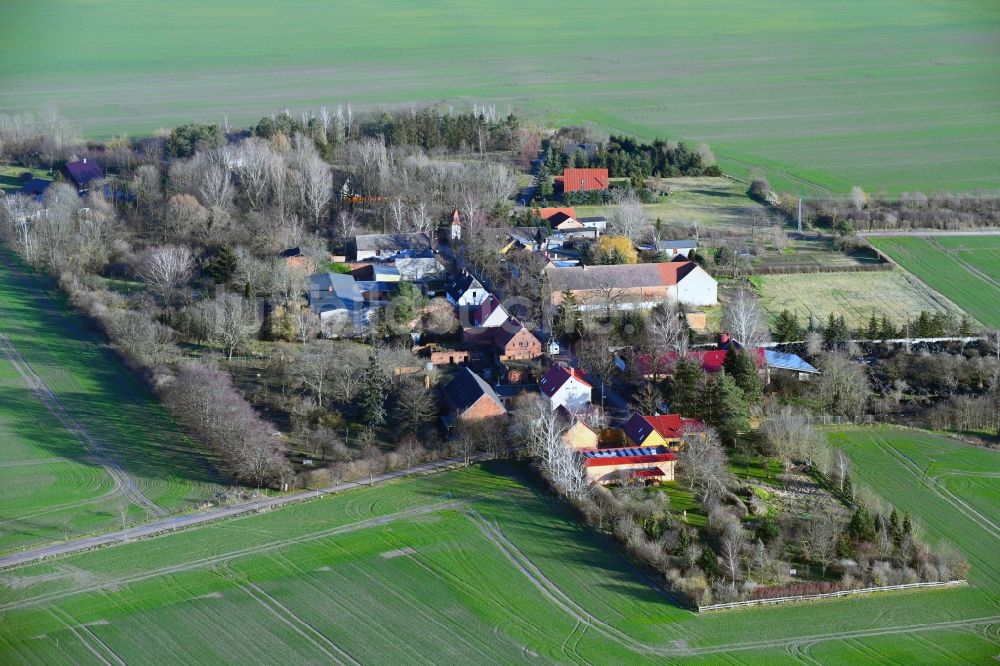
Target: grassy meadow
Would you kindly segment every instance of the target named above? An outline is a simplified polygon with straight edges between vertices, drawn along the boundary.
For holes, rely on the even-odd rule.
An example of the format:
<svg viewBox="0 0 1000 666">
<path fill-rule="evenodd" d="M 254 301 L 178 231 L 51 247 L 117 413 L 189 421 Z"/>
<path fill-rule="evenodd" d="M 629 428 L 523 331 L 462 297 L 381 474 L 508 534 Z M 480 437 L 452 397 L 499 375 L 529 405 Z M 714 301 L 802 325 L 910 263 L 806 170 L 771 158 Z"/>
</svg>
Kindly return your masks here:
<svg viewBox="0 0 1000 666">
<path fill-rule="evenodd" d="M 944 299 L 923 287 L 901 270 L 888 271 L 785 274 L 756 276 L 751 279 L 761 296 L 762 303 L 768 315 L 773 318 L 786 308 L 797 315 L 804 326 L 812 315 L 816 321 L 825 325 L 829 314 L 843 315 L 849 328 L 859 328 L 867 324 L 873 313 L 879 318 L 886 314 L 897 326 L 918 315 L 923 309 L 930 312 L 950 311 L 958 315 L 958 310 Z"/>
<path fill-rule="evenodd" d="M 605 130 L 710 142 L 727 172 L 743 176 L 756 167 L 778 188 L 808 193 L 847 192 L 853 184 L 877 192 L 996 189 L 995 159 L 1000 150 L 1000 98 L 994 93 L 1000 73 L 1000 48 L 996 39 L 1000 5 L 963 0 L 845 0 L 834 5 L 816 0 L 771 0 L 751 4 L 725 0 L 709 3 L 639 0 L 475 3 L 453 0 L 314 3 L 296 6 L 261 0 L 178 1 L 9 0 L 0 27 L 0 111 L 11 114 L 56 105 L 92 137 L 141 133 L 191 120 L 250 122 L 286 106 L 293 111 L 351 103 L 355 108 L 440 103 L 467 109 L 474 101 L 524 111 L 547 123 L 590 123 Z"/>
<path fill-rule="evenodd" d="M 109 458 L 124 470 L 144 495 L 168 512 L 193 509 L 220 488 L 211 463 L 178 428 L 155 399 L 129 373 L 94 333 L 83 328 L 80 318 L 66 311 L 66 304 L 49 279 L 32 274 L 7 252 L 0 253 L 0 331 L 72 418 L 103 447 Z M 79 437 L 62 424 L 32 390 L 13 363 L 0 354 L 0 552 L 64 538 L 113 529 L 121 524 L 121 507 L 126 507 L 128 522 L 146 519 L 144 510 L 125 499 L 121 489 L 88 451 Z"/>
<path fill-rule="evenodd" d="M 644 573 L 636 569 L 605 539 L 587 529 L 517 466 L 491 464 L 349 492 L 311 502 L 150 539 L 0 572 L 0 659 L 28 664 L 120 658 L 127 663 L 152 663 L 167 652 L 179 663 L 202 663 L 294 659 L 305 662 L 504 663 L 531 661 L 573 663 L 838 663 L 876 660 L 898 663 L 985 662 L 1000 650 L 1000 565 L 996 563 L 997 528 L 968 512 L 967 505 L 985 501 L 956 482 L 1000 475 L 1000 454 L 918 432 L 872 428 L 830 434 L 851 457 L 859 482 L 895 498 L 900 509 L 911 511 L 930 540 L 946 540 L 964 552 L 972 564 L 969 586 L 936 591 L 896 593 L 838 601 L 698 615 L 675 606 Z M 956 480 L 949 496 L 934 479 Z"/>
<path fill-rule="evenodd" d="M 986 326 L 1000 329 L 1000 235 L 994 236 L 875 237 L 868 238 L 869 242 L 929 286 L 948 298 Z"/>
</svg>

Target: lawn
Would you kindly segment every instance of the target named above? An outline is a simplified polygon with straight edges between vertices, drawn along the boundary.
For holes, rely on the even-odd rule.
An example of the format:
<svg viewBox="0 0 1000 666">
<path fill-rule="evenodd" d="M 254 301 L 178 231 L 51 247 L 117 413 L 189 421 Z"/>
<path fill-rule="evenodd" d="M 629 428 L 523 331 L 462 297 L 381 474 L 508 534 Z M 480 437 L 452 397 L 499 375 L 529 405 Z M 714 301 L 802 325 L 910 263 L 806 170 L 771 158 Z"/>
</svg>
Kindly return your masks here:
<svg viewBox="0 0 1000 666">
<path fill-rule="evenodd" d="M 651 220 L 669 224 L 692 225 L 696 223 L 702 227 L 720 228 L 730 230 L 738 230 L 749 233 L 751 229 L 751 215 L 764 207 L 746 195 L 746 185 L 728 178 L 703 178 L 682 177 L 662 181 L 671 188 L 671 194 L 660 198 L 660 202 L 643 205 L 647 215 Z M 579 217 L 609 214 L 613 206 L 581 206 L 573 207 Z"/>
<path fill-rule="evenodd" d="M 129 373 L 95 333 L 84 328 L 80 316 L 70 313 L 49 279 L 34 275 L 9 253 L 0 253 L 0 334 L 10 337 L 10 346 L 54 395 L 53 400 L 104 450 L 112 466 L 120 466 L 146 497 L 166 512 L 192 510 L 221 488 L 213 463 L 177 427 L 152 395 Z M 126 506 L 128 522 L 146 519 L 145 511 L 125 500 L 121 489 L 88 449 L 83 435 L 73 433 L 30 388 L 27 379 L 11 360 L 0 354 L 0 552 L 62 538 L 112 529 L 121 523 L 120 507 Z"/>
<path fill-rule="evenodd" d="M 797 314 L 803 326 L 808 323 L 811 314 L 817 323 L 825 325 L 828 315 L 844 316 L 849 328 L 859 328 L 865 325 L 873 314 L 880 318 L 885 315 L 899 325 L 919 314 L 923 310 L 932 312 L 947 311 L 959 314 L 958 310 L 945 299 L 925 288 L 900 269 L 890 271 L 787 274 L 756 276 L 753 281 L 761 296 L 764 307 L 770 317 L 774 317 L 785 309 Z"/>
<path fill-rule="evenodd" d="M 941 495 L 923 470 L 932 467 L 936 475 L 976 467 L 980 473 L 1000 474 L 1000 455 L 918 432 L 871 429 L 850 431 L 835 440 L 855 461 L 855 479 L 900 496 L 899 507 L 912 512 L 933 539 L 947 539 L 966 552 L 973 566 L 968 587 L 696 616 L 674 605 L 644 573 L 632 567 L 607 540 L 584 527 L 518 466 L 491 464 L 344 493 L 266 513 L 0 572 L 0 658 L 26 664 L 119 657 L 127 663 L 154 663 L 166 653 L 177 663 L 256 662 L 262 657 L 306 662 L 507 663 L 531 660 L 586 663 L 659 663 L 685 661 L 741 663 L 841 662 L 865 660 L 985 662 L 1000 646 L 994 627 L 1000 604 L 1000 566 L 995 561 L 996 538 Z M 896 449 L 923 455 L 917 468 L 899 462 Z"/>
<path fill-rule="evenodd" d="M 589 123 L 605 130 L 710 142 L 726 171 L 744 177 L 755 167 L 777 187 L 809 193 L 848 192 L 852 185 L 885 192 L 996 189 L 995 158 L 1000 152 L 1000 98 L 995 93 L 1000 71 L 996 35 L 1000 5 L 964 0 L 847 0 L 831 5 L 820 0 L 698 3 L 648 0 L 473 3 L 457 0 L 312 3 L 295 8 L 263 0 L 147 2 L 68 0 L 9 0 L 0 29 L 0 108 L 6 113 L 33 111 L 54 103 L 93 137 L 142 133 L 192 120 L 247 124 L 286 106 L 292 111 L 351 103 L 355 109 L 442 102 L 463 110 L 475 102 L 522 110 L 547 123 Z"/>
<path fill-rule="evenodd" d="M 1000 236 L 966 236 L 938 237 L 870 237 L 869 242 L 929 286 L 949 298 L 982 323 L 993 328 L 1000 328 Z"/>
<path fill-rule="evenodd" d="M 0 165 L 0 196 L 7 193 L 20 191 L 22 187 L 21 175 L 29 171 L 33 177 L 41 178 L 47 180 L 51 180 L 51 176 L 46 169 L 34 169 L 17 166 L 8 166 Z"/>
</svg>

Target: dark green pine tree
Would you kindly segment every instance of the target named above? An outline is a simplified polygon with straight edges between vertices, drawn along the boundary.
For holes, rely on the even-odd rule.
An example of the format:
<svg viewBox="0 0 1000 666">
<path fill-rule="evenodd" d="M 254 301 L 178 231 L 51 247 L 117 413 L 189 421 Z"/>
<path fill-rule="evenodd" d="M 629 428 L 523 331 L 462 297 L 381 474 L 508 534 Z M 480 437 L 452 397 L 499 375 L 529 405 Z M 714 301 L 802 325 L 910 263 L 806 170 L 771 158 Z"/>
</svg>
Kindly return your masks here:
<svg viewBox="0 0 1000 666">
<path fill-rule="evenodd" d="M 859 503 L 848 525 L 848 532 L 854 540 L 859 542 L 863 541 L 874 542 L 876 535 L 875 521 L 871 513 L 863 503 Z"/>
<path fill-rule="evenodd" d="M 880 339 L 896 339 L 898 336 L 898 331 L 890 319 L 885 315 L 883 315 L 879 335 Z"/>
<path fill-rule="evenodd" d="M 724 362 L 724 368 L 728 375 L 732 377 L 735 382 L 743 392 L 745 401 L 749 405 L 755 405 L 761 401 L 763 394 L 763 383 L 750 353 L 741 349 L 731 349 L 726 355 Z"/>
<path fill-rule="evenodd" d="M 238 265 L 238 260 L 234 251 L 229 245 L 224 245 L 208 263 L 206 270 L 217 284 L 228 284 L 231 280 L 237 269 Z"/>
<path fill-rule="evenodd" d="M 369 425 L 375 426 L 384 424 L 386 419 L 387 381 L 375 355 L 371 354 L 367 365 L 362 374 L 361 389 L 359 402 L 364 418 Z"/>
<path fill-rule="evenodd" d="M 774 324 L 774 330 L 776 338 L 781 342 L 789 342 L 801 340 L 803 336 L 803 331 L 798 319 L 797 315 L 785 309 L 776 317 Z"/>
<path fill-rule="evenodd" d="M 908 536 L 912 536 L 912 524 L 910 514 L 906 512 L 903 519 L 902 526 L 902 534 L 904 537 Z"/>
<path fill-rule="evenodd" d="M 872 340 L 879 339 L 880 331 L 879 321 L 874 312 L 873 312 L 865 330 L 865 338 Z"/>
<path fill-rule="evenodd" d="M 734 443 L 739 432 L 746 431 L 749 427 L 749 417 L 747 404 L 742 391 L 736 383 L 723 369 L 707 379 L 701 392 L 697 416 L 716 429 L 724 442 L 728 444 Z"/>
<path fill-rule="evenodd" d="M 889 520 L 889 524 L 894 544 L 898 546 L 901 540 L 902 536 L 901 528 L 898 514 L 895 508 L 893 508 L 890 513 Z"/>
<path fill-rule="evenodd" d="M 582 332 L 583 328 L 583 321 L 578 299 L 574 293 L 570 291 L 564 291 L 562 295 L 563 297 L 557 309 L 554 324 L 554 330 L 557 335 L 567 337 L 573 340 L 577 340 Z"/>
<path fill-rule="evenodd" d="M 697 360 L 682 358 L 675 363 L 674 371 L 669 382 L 670 409 L 675 413 L 694 417 L 698 412 L 699 390 L 705 374 L 701 365 Z"/>
</svg>

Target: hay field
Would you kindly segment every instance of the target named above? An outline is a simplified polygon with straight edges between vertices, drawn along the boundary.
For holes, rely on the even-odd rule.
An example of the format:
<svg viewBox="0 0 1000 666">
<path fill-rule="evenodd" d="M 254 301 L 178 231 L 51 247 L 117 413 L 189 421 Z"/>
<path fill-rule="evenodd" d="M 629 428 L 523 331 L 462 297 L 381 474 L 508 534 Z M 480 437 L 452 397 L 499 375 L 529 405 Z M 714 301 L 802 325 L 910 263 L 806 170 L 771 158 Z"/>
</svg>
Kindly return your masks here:
<svg viewBox="0 0 1000 666">
<path fill-rule="evenodd" d="M 609 543 L 581 525 L 516 466 L 494 464 L 393 483 L 151 539 L 0 572 L 0 658 L 26 664 L 118 657 L 128 663 L 151 663 L 164 653 L 183 663 L 255 662 L 263 655 L 306 662 L 505 663 L 525 661 L 595 663 L 779 662 L 840 663 L 845 659 L 908 658 L 980 662 L 995 654 L 1000 643 L 995 631 L 1000 575 L 994 556 L 995 538 L 934 488 L 927 471 L 900 464 L 891 448 L 871 444 L 870 437 L 887 438 L 881 430 L 852 431 L 839 443 L 855 461 L 858 478 L 901 495 L 899 507 L 911 511 L 932 539 L 947 539 L 963 550 L 973 564 L 969 587 L 697 616 L 672 604 Z M 953 473 L 969 448 L 926 435 L 910 446 L 906 433 L 893 437 L 890 445 L 908 453 L 921 449 L 937 475 Z M 978 473 L 1000 474 L 1000 453 L 973 449 Z"/>
<path fill-rule="evenodd" d="M 473 3 L 463 1 L 353 0 L 295 6 L 263 0 L 179 1 L 9 0 L 0 29 L 0 110 L 11 114 L 55 104 L 93 136 L 143 132 L 192 120 L 248 122 L 287 106 L 294 112 L 321 105 L 394 106 L 439 102 L 466 108 L 474 102 L 524 110 L 549 123 L 590 123 L 609 130 L 710 142 L 727 171 L 742 176 L 755 165 L 778 187 L 810 193 L 847 192 L 853 184 L 875 191 L 998 189 L 994 164 L 1000 151 L 1000 98 L 995 93 L 1000 76 L 1000 5 L 964 0 L 846 0 L 833 6 L 820 0 L 698 3 L 652 0 Z"/>
<path fill-rule="evenodd" d="M 762 302 L 769 316 L 774 317 L 785 309 L 797 314 L 803 325 L 807 324 L 811 314 L 817 323 L 824 324 L 831 313 L 837 316 L 843 315 L 849 327 L 853 329 L 863 327 L 874 313 L 879 318 L 886 314 L 898 326 L 925 310 L 932 312 L 949 310 L 959 316 L 959 311 L 945 299 L 916 282 L 901 270 L 868 272 L 786 274 L 757 276 L 751 278 L 761 296 Z"/>
<path fill-rule="evenodd" d="M 94 333 L 83 328 L 82 318 L 70 313 L 49 279 L 34 275 L 11 254 L 0 250 L 0 527 L 0 552 L 121 527 L 123 507 L 129 523 L 168 513 L 194 509 L 220 487 L 212 462 L 178 428 L 155 399 L 127 371 Z"/>
<path fill-rule="evenodd" d="M 957 304 L 979 321 L 992 328 L 1000 328 L 1000 236 L 971 236 L 897 237 L 871 237 L 868 241 L 925 283 Z"/>
</svg>

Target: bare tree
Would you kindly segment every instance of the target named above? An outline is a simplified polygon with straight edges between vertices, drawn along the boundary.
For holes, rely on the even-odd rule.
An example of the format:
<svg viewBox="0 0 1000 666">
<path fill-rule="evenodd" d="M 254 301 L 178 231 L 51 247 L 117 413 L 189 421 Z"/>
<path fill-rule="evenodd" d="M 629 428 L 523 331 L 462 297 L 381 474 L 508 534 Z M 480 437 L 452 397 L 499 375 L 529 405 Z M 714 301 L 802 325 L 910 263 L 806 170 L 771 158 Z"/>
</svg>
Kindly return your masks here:
<svg viewBox="0 0 1000 666">
<path fill-rule="evenodd" d="M 727 468 L 727 460 L 724 450 L 716 432 L 710 428 L 696 430 L 688 428 L 683 437 L 684 444 L 678 456 L 678 461 L 686 481 L 691 488 L 702 497 L 717 497 L 726 492 L 732 481 L 732 477 Z"/>
<path fill-rule="evenodd" d="M 633 242 L 637 242 L 647 235 L 651 228 L 650 222 L 637 196 L 631 192 L 624 194 L 617 195 L 615 200 L 616 206 L 608 215 L 608 228 L 610 232 L 627 237 Z"/>
<path fill-rule="evenodd" d="M 757 298 L 749 291 L 744 289 L 739 291 L 730 298 L 726 304 L 722 325 L 743 347 L 750 349 L 756 349 L 769 340 L 768 328 L 763 310 Z"/>
<path fill-rule="evenodd" d="M 247 346 L 254 337 L 259 327 L 256 309 L 253 303 L 237 295 L 228 293 L 222 297 L 208 304 L 206 313 L 210 326 L 211 339 L 222 348 L 230 361 L 236 350 Z"/>
<path fill-rule="evenodd" d="M 737 523 L 728 525 L 720 540 L 720 551 L 719 555 L 722 563 L 722 570 L 724 574 L 734 585 L 742 577 L 742 556 L 746 545 L 742 528 Z"/>
<path fill-rule="evenodd" d="M 657 350 L 676 353 L 680 356 L 684 356 L 688 350 L 690 337 L 688 329 L 673 303 L 666 302 L 654 308 L 646 322 L 647 335 Z"/>
<path fill-rule="evenodd" d="M 834 468 L 839 491 L 843 493 L 845 481 L 849 472 L 849 460 L 842 450 L 838 449 L 835 454 L 834 459 Z"/>
<path fill-rule="evenodd" d="M 195 156 L 194 161 L 197 166 L 197 192 L 202 201 L 213 211 L 223 211 L 228 209 L 232 202 L 235 190 L 230 170 L 221 154 L 217 152 L 210 153 L 200 153 Z"/>
<path fill-rule="evenodd" d="M 996 329 L 988 332 L 985 335 L 987 349 L 990 349 L 995 354 L 997 361 L 1000 361 L 1000 329 Z"/>
<path fill-rule="evenodd" d="M 239 178 L 244 192 L 251 207 L 257 211 L 267 202 L 267 197 L 284 178 L 284 162 L 267 141 L 257 138 L 251 138 L 231 147 L 227 156 L 229 167 Z"/>
<path fill-rule="evenodd" d="M 859 211 L 863 210 L 868 204 L 868 196 L 862 188 L 858 186 L 852 186 L 850 194 L 851 200 L 856 209 Z"/>
<path fill-rule="evenodd" d="M 420 381 L 408 380 L 402 384 L 397 403 L 396 410 L 399 422 L 403 429 L 413 432 L 418 432 L 427 425 L 435 421 L 438 415 L 437 402 L 431 393 Z"/>
<path fill-rule="evenodd" d="M 389 212 L 391 217 L 393 230 L 398 233 L 406 232 L 408 224 L 405 205 L 400 197 L 396 197 L 389 203 Z"/>
<path fill-rule="evenodd" d="M 770 407 L 765 416 L 760 429 L 765 449 L 768 454 L 781 460 L 786 471 L 791 467 L 794 460 L 804 460 L 807 454 L 806 450 L 808 443 L 816 440 L 818 436 L 803 413 L 797 411 L 791 406 Z"/>
<path fill-rule="evenodd" d="M 429 211 L 427 204 L 423 201 L 419 201 L 413 208 L 411 212 L 411 227 L 414 232 L 430 233 L 433 229 L 434 223 Z"/>
<path fill-rule="evenodd" d="M 295 357 L 293 364 L 295 368 L 295 375 L 298 379 L 302 388 L 312 397 L 317 407 L 322 408 L 324 404 L 324 397 L 328 390 L 331 375 L 337 370 L 334 358 L 330 355 L 325 347 L 317 345 L 303 347 Z"/>
<path fill-rule="evenodd" d="M 191 251 L 187 246 L 165 245 L 152 248 L 146 252 L 137 271 L 139 277 L 143 280 L 168 301 L 177 289 L 185 285 L 190 278 L 194 267 L 194 263 Z"/>
<path fill-rule="evenodd" d="M 301 162 L 297 181 L 299 196 L 303 206 L 310 213 L 314 226 L 319 227 L 321 218 L 332 198 L 332 179 L 329 166 L 317 156 L 312 156 Z"/>
<path fill-rule="evenodd" d="M 844 354 L 831 353 L 824 356 L 823 361 L 819 364 L 822 371 L 815 383 L 816 395 L 823 401 L 824 407 L 834 414 L 857 418 L 863 415 L 871 392 L 869 381 L 864 366 L 854 362 Z"/>
<path fill-rule="evenodd" d="M 426 451 L 415 434 L 411 433 L 407 433 L 401 438 L 397 447 L 396 452 L 402 456 L 406 467 L 411 469 L 426 453 Z"/>
<path fill-rule="evenodd" d="M 342 240 L 343 246 L 346 248 L 351 239 L 355 236 L 357 229 L 357 222 L 354 216 L 349 212 L 345 210 L 340 212 L 337 216 L 337 228 Z"/>
<path fill-rule="evenodd" d="M 37 257 L 36 236 L 32 230 L 33 220 L 42 215 L 40 204 L 30 197 L 15 194 L 7 196 L 1 199 L 5 233 L 13 239 L 16 249 L 27 262 L 34 263 Z"/>
</svg>

